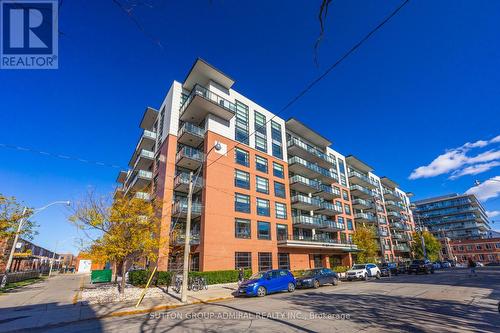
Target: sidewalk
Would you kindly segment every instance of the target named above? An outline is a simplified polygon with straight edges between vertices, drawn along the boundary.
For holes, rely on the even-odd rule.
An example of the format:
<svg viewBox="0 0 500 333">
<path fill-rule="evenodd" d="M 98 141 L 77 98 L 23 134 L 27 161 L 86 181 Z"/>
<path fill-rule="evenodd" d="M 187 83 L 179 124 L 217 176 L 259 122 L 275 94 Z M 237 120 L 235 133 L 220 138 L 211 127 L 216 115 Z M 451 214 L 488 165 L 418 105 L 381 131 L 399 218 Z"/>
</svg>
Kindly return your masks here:
<svg viewBox="0 0 500 333">
<path fill-rule="evenodd" d="M 63 323 L 102 318 L 161 311 L 185 305 L 180 300 L 180 296 L 169 289 L 168 293 L 161 292 L 161 297 L 146 297 L 138 308 L 134 307 L 137 299 L 126 302 L 113 302 L 101 304 L 90 304 L 80 301 L 80 289 L 88 279 L 88 275 L 60 275 L 0 296 L 0 332 L 4 332 L 47 327 Z M 188 292 L 188 304 L 193 304 L 218 301 L 233 298 L 233 294 L 237 287 L 236 283 L 213 285 L 206 290 L 195 292 Z M 157 295 L 158 290 L 150 292 Z"/>
</svg>

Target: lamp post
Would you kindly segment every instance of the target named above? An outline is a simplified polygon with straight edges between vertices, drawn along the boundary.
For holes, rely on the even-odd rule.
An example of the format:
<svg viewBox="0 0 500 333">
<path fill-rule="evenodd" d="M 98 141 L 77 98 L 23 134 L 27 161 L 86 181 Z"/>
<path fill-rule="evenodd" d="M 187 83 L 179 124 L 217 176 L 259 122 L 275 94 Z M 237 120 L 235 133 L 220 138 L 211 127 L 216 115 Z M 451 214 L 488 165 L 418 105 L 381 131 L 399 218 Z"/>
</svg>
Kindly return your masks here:
<svg viewBox="0 0 500 333">
<path fill-rule="evenodd" d="M 427 255 L 423 233 L 424 229 L 421 221 L 420 216 L 418 213 L 416 213 L 417 221 L 420 231 L 421 244 L 423 251 L 424 259 L 427 259 Z M 416 206 L 417 205 L 413 204 L 409 207 L 413 210 L 416 211 Z"/>
<path fill-rule="evenodd" d="M 188 279 L 189 265 L 190 243 L 190 236 L 191 220 L 192 198 L 194 182 L 196 182 L 202 169 L 203 165 L 206 161 L 209 154 L 214 148 L 218 151 L 222 150 L 222 146 L 219 142 L 215 142 L 214 146 L 206 153 L 204 158 L 199 168 L 193 178 L 193 172 L 191 171 L 189 175 L 189 184 L 187 204 L 187 211 L 185 231 L 184 248 L 183 266 L 183 270 L 181 292 L 181 302 L 186 303 L 187 301 L 187 289 Z"/>
<path fill-rule="evenodd" d="M 17 230 L 14 237 L 14 241 L 10 252 L 6 267 L 6 271 L 2 278 L 1 285 L 2 289 L 5 286 L 7 278 L 7 273 L 9 273 L 13 258 L 14 253 L 15 251 L 15 247 L 19 238 L 23 225 L 29 217 L 25 216 L 27 215 L 29 208 L 24 206 L 22 216 L 19 222 Z M 36 214 L 40 212 L 53 205 L 60 204 L 64 204 L 68 206 L 70 205 L 70 201 L 56 201 L 47 205 L 34 210 L 30 217 L 32 217 Z"/>
</svg>

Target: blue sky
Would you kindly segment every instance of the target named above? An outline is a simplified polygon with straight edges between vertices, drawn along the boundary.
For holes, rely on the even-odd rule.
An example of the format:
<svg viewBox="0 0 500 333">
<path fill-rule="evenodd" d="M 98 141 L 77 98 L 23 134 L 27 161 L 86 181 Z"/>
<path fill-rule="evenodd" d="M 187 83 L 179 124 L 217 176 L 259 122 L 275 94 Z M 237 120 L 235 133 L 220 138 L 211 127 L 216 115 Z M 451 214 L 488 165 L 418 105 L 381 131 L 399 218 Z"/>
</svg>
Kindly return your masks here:
<svg viewBox="0 0 500 333">
<path fill-rule="evenodd" d="M 158 107 L 173 79 L 182 80 L 196 57 L 202 57 L 236 79 L 234 88 L 271 111 L 279 110 L 310 81 L 316 77 L 398 5 L 400 1 L 334 1 L 330 6 L 325 35 L 318 54 L 319 66 L 314 63 L 313 46 L 319 30 L 317 15 L 320 1 L 275 2 L 271 1 L 234 2 L 226 1 L 122 1 L 149 34 L 160 41 L 162 48 L 152 41 L 111 0 L 65 1 L 60 11 L 59 70 L 0 71 L 0 143 L 15 145 L 117 165 L 126 166 L 140 133 L 138 125 L 145 106 Z M 377 174 L 390 176 L 406 190 L 414 192 L 417 198 L 467 191 L 476 179 L 487 180 L 499 174 L 497 150 L 500 144 L 492 139 L 500 134 L 499 117 L 500 1 L 432 1 L 411 2 L 380 31 L 281 117 L 297 117 L 333 141 L 333 148 L 344 154 L 354 154 L 374 167 Z M 91 187 L 102 193 L 112 193 L 118 169 L 0 147 L 0 192 L 15 196 L 35 207 L 57 200 L 77 200 Z M 39 215 L 36 220 L 41 225 L 36 242 L 53 249 L 57 239 L 65 240 L 59 250 L 77 252 L 72 240 L 77 230 L 67 222 L 67 211 L 61 207 L 53 207 Z M 499 183 L 488 182 L 473 190 L 486 197 L 484 204 L 489 211 L 500 210 Z M 425 166 L 417 179 L 408 179 L 414 169 Z M 488 171 L 456 177 L 462 173 L 482 171 Z M 474 145 L 479 139 L 489 143 Z"/>
</svg>

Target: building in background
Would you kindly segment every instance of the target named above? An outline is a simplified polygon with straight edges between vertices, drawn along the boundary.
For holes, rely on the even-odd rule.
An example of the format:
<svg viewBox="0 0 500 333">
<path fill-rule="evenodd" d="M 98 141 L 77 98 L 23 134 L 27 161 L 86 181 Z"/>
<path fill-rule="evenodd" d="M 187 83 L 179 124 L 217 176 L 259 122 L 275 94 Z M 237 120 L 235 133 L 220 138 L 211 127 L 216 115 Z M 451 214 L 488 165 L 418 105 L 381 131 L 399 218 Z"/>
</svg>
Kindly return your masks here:
<svg viewBox="0 0 500 333">
<path fill-rule="evenodd" d="M 174 81 L 159 109 L 147 107 L 140 124 L 142 132 L 129 163 L 130 169 L 119 173 L 117 180 L 122 185 L 116 189 L 116 196 L 126 195 L 162 203 L 160 238 L 170 241 L 171 246 L 163 246 L 159 251 L 158 269 L 177 269 L 182 261 L 189 181 L 190 175 L 194 175 L 191 233 L 190 269 L 206 271 L 245 268 L 260 271 L 272 268 L 301 269 L 353 264 L 353 256 L 359 249 L 351 242 L 356 225 L 373 226 L 377 231 L 381 257 L 392 261 L 410 256 L 408 242 L 412 240 L 410 234 L 414 227 L 408 197 L 393 181 L 386 177 L 380 178 L 371 173 L 371 168 L 353 156 L 346 157 L 331 148 L 331 142 L 296 119 L 284 120 L 232 89 L 235 80 L 198 58 L 182 83 Z"/>
<path fill-rule="evenodd" d="M 73 269 L 76 267 L 76 256 L 70 253 L 63 253 L 65 254 L 60 254 L 60 256 L 61 268 L 66 270 Z"/>
<path fill-rule="evenodd" d="M 446 246 L 443 246 L 443 258 L 456 260 L 458 263 L 467 264 L 469 258 L 476 262 L 480 262 L 484 264 L 491 263 L 500 263 L 500 238 L 486 238 L 482 239 L 458 240 L 450 240 Z"/>
<path fill-rule="evenodd" d="M 15 246 L 15 250 L 10 270 L 11 272 L 28 271 L 33 271 L 48 272 L 50 267 L 50 263 L 53 259 L 53 270 L 59 269 L 60 265 L 60 255 L 35 244 L 30 241 L 20 238 Z M 6 265 L 13 243 L 13 238 L 7 242 L 5 242 L 6 246 L 2 246 L 3 254 L 0 274 L 6 271 Z"/>
<path fill-rule="evenodd" d="M 479 239 L 488 237 L 490 229 L 488 218 L 484 208 L 477 198 L 472 194 L 451 194 L 443 196 L 416 201 L 414 203 L 416 207 L 414 211 L 415 219 L 423 223 L 424 226 L 439 239 L 443 239 L 447 237 L 453 240 L 462 239 Z"/>
</svg>

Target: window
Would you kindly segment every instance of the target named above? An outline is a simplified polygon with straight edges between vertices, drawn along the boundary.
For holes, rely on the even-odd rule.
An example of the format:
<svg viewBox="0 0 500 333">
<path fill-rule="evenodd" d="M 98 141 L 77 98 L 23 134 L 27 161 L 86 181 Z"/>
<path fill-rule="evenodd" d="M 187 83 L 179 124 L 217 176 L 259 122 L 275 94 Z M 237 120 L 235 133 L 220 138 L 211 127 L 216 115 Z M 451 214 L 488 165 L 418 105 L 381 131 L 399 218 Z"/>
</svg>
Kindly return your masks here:
<svg viewBox="0 0 500 333">
<path fill-rule="evenodd" d="M 254 122 L 255 130 L 255 148 L 260 151 L 267 152 L 267 136 L 266 121 L 266 117 L 262 114 L 256 111 L 255 112 L 255 124 Z"/>
<path fill-rule="evenodd" d="M 235 193 L 235 211 L 239 212 L 250 213 L 250 197 L 247 195 L 242 194 L 238 193 Z"/>
<path fill-rule="evenodd" d="M 272 269 L 272 253 L 268 252 L 259 252 L 258 255 L 258 263 L 259 271 L 266 271 Z"/>
<path fill-rule="evenodd" d="M 337 216 L 337 222 L 343 224 L 344 222 L 344 218 L 341 216 Z"/>
<path fill-rule="evenodd" d="M 476 249 L 479 250 L 483 249 L 482 248 L 481 245 L 476 245 Z"/>
<path fill-rule="evenodd" d="M 239 170 L 236 169 L 235 172 L 235 186 L 238 187 L 246 189 L 250 189 L 250 177 L 249 173 Z"/>
<path fill-rule="evenodd" d="M 340 159 L 338 160 L 339 170 L 341 174 L 345 174 L 345 168 L 344 161 Z"/>
<path fill-rule="evenodd" d="M 262 193 L 269 194 L 269 183 L 268 179 L 258 176 L 256 176 L 256 188 L 257 192 Z"/>
<path fill-rule="evenodd" d="M 285 186 L 283 183 L 277 182 L 275 180 L 274 185 L 274 192 L 275 196 L 282 198 L 285 198 L 286 196 Z"/>
<path fill-rule="evenodd" d="M 344 200 L 348 200 L 349 199 L 348 192 L 346 190 L 342 190 L 342 195 Z"/>
<path fill-rule="evenodd" d="M 238 164 L 248 167 L 249 165 L 249 153 L 246 151 L 239 148 L 235 148 L 235 162 Z"/>
<path fill-rule="evenodd" d="M 286 240 L 288 237 L 288 226 L 284 224 L 276 224 L 276 234 L 277 240 Z"/>
<path fill-rule="evenodd" d="M 270 205 L 269 200 L 262 199 L 260 198 L 256 198 L 257 206 L 257 215 L 264 216 L 270 216 Z"/>
<path fill-rule="evenodd" d="M 344 174 L 341 174 L 340 177 L 340 181 L 341 185 L 346 186 L 347 186 L 347 183 L 346 178 Z"/>
<path fill-rule="evenodd" d="M 287 217 L 287 209 L 286 204 L 285 204 L 277 202 L 275 204 L 275 211 L 276 218 L 282 219 L 286 219 Z"/>
<path fill-rule="evenodd" d="M 199 253 L 193 253 L 191 254 L 190 263 L 190 271 L 199 271 L 199 264 L 200 262 Z"/>
<path fill-rule="evenodd" d="M 280 163 L 273 162 L 273 175 L 276 177 L 280 178 L 284 178 L 284 169 L 283 165 L 279 164 Z"/>
<path fill-rule="evenodd" d="M 338 201 L 334 201 L 336 202 L 334 203 L 337 209 L 337 211 L 342 212 L 342 203 Z"/>
<path fill-rule="evenodd" d="M 500 243 L 496 243 L 495 246 L 497 249 L 500 249 Z"/>
<path fill-rule="evenodd" d="M 271 238 L 271 233 L 270 224 L 269 222 L 265 222 L 259 221 L 257 227 L 257 231 L 258 239 L 263 239 L 270 240 Z"/>
<path fill-rule="evenodd" d="M 250 220 L 244 219 L 235 219 L 235 237 L 238 238 L 250 239 L 251 237 L 251 224 Z"/>
<path fill-rule="evenodd" d="M 467 250 L 470 251 L 472 250 L 472 245 L 467 245 Z"/>
<path fill-rule="evenodd" d="M 345 214 L 351 214 L 351 212 L 350 205 L 348 204 L 344 204 L 344 208 Z"/>
<path fill-rule="evenodd" d="M 236 115 L 235 136 L 235 140 L 248 145 L 249 143 L 249 131 L 248 106 L 236 100 Z"/>
<path fill-rule="evenodd" d="M 272 147 L 272 154 L 273 156 L 281 159 L 283 158 L 282 143 L 282 138 L 281 125 L 273 121 L 271 121 L 271 125 Z"/>
<path fill-rule="evenodd" d="M 284 269 L 289 270 L 290 268 L 290 266 L 289 253 L 278 253 L 278 269 Z"/>
<path fill-rule="evenodd" d="M 261 172 L 266 173 L 268 172 L 268 163 L 267 159 L 260 156 L 256 155 L 256 159 L 255 161 L 256 165 L 256 169 Z"/>
<path fill-rule="evenodd" d="M 351 219 L 347 219 L 347 229 L 350 230 L 354 230 L 353 225 L 353 221 Z"/>
<path fill-rule="evenodd" d="M 237 270 L 241 268 L 246 269 L 251 269 L 251 264 L 252 260 L 251 259 L 251 252 L 235 252 L 235 269 Z"/>
<path fill-rule="evenodd" d="M 485 244 L 485 249 L 492 249 L 492 245 L 488 243 Z"/>
</svg>

